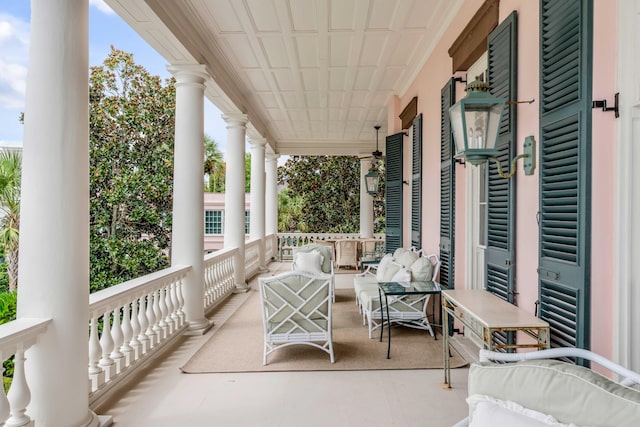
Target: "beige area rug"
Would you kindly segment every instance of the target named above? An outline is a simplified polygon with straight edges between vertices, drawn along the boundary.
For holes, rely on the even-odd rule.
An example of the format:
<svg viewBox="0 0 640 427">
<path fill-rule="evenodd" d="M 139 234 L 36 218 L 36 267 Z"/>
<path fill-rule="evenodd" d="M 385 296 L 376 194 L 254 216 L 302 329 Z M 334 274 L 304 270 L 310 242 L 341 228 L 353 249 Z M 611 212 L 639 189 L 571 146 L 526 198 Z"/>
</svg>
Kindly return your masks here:
<svg viewBox="0 0 640 427">
<path fill-rule="evenodd" d="M 440 335 L 436 341 L 427 332 L 403 327 L 393 327 L 391 338 L 391 359 L 386 359 L 387 345 L 386 329 L 383 341 L 379 343 L 379 330 L 373 339 L 369 339 L 366 326 L 362 326 L 362 319 L 356 307 L 352 289 L 336 289 L 336 302 L 333 306 L 333 339 L 335 363 L 331 364 L 327 353 L 315 348 L 304 345 L 283 348 L 269 355 L 267 366 L 262 365 L 263 353 L 263 329 L 260 305 L 259 292 L 254 289 L 250 297 L 196 353 L 181 369 L 184 373 L 256 372 L 289 371 L 314 371 L 416 369 L 443 368 L 442 340 Z M 469 364 L 451 347 L 452 356 L 450 362 L 452 368 L 464 367 Z"/>
</svg>

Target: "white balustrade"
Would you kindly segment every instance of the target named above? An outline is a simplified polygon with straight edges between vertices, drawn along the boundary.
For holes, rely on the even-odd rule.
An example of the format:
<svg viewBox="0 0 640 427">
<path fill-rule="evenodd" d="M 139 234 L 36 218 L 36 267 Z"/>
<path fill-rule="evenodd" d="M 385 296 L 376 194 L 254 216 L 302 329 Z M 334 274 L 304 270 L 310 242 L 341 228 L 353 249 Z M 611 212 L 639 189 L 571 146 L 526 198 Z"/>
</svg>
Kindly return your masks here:
<svg viewBox="0 0 640 427">
<path fill-rule="evenodd" d="M 238 250 L 236 247 L 232 249 L 226 249 L 206 255 L 204 259 L 204 284 L 205 288 L 204 303 L 205 313 L 222 301 L 229 295 L 235 291 L 233 259 Z"/>
<path fill-rule="evenodd" d="M 29 425 L 32 421 L 26 412 L 31 399 L 31 392 L 25 376 L 24 365 L 26 361 L 24 354 L 31 346 L 35 345 L 38 337 L 45 334 L 49 324 L 51 323 L 51 319 L 40 319 L 23 318 L 4 324 L 0 325 L 0 364 L 14 356 L 14 369 L 12 382 L 8 394 L 4 393 L 4 387 L 0 387 L 0 425 L 7 426 L 20 426 Z M 4 372 L 4 367 L 0 371 Z"/>
<path fill-rule="evenodd" d="M 190 270 L 191 266 L 174 266 L 115 286 L 90 295 L 89 311 L 90 315 L 89 334 L 89 367 L 88 372 L 91 388 L 91 397 L 95 398 L 122 378 L 123 374 L 158 350 L 185 327 L 184 320 L 182 292 L 183 279 Z"/>
<path fill-rule="evenodd" d="M 259 270 L 260 266 L 260 251 L 261 239 L 253 239 L 245 242 L 245 277 L 249 278 L 256 274 Z"/>
<path fill-rule="evenodd" d="M 331 241 L 347 239 L 360 239 L 360 235 L 357 233 L 278 233 L 277 237 L 278 241 L 277 245 L 280 261 L 292 259 L 292 248 L 319 241 Z M 373 238 L 377 239 L 384 240 L 385 236 L 384 234 L 375 234 Z"/>
<path fill-rule="evenodd" d="M 91 294 L 89 304 L 88 374 L 91 402 L 104 399 L 113 386 L 136 371 L 137 367 L 180 334 L 186 327 L 183 290 L 183 280 L 190 270 L 191 266 L 174 266 Z M 22 426 L 32 422 L 27 414 L 31 391 L 24 375 L 25 351 L 36 343 L 36 338 L 45 333 L 50 319 L 19 319 L 0 326 L 0 362 L 15 355 L 13 382 L 9 393 L 0 392 L 0 426 Z M 205 313 L 225 299 L 237 289 L 234 279 L 234 259 L 239 251 L 236 247 L 207 254 L 204 259 L 204 301 Z M 248 279 L 259 271 L 260 265 L 260 252 L 262 243 L 258 238 L 245 244 L 245 274 Z M 268 263 L 281 247 L 281 236 L 273 234 L 265 237 L 264 242 L 265 257 Z M 343 238 L 347 235 L 310 234 L 305 236 L 295 235 L 296 242 L 321 238 Z"/>
</svg>

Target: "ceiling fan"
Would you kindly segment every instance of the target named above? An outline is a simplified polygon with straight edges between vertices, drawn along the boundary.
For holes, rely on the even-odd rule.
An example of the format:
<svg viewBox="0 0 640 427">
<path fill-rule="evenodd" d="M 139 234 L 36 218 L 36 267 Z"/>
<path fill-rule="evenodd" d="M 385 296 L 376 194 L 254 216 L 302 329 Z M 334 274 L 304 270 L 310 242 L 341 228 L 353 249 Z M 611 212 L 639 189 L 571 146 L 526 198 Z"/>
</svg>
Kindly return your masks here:
<svg viewBox="0 0 640 427">
<path fill-rule="evenodd" d="M 369 158 L 377 160 L 384 159 L 383 152 L 379 151 L 378 144 L 378 137 L 379 129 L 382 127 L 379 125 L 375 125 L 374 127 L 376 131 L 376 150 L 372 152 L 370 156 L 359 157 L 359 159 L 369 159 Z"/>
</svg>

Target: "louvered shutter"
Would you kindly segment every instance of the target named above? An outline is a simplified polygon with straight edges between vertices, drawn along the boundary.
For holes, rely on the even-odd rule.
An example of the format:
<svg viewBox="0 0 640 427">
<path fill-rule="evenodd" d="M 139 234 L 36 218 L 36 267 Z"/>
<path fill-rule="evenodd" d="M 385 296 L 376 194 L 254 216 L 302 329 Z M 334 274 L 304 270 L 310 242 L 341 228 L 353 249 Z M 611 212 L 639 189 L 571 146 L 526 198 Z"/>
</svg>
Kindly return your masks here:
<svg viewBox="0 0 640 427">
<path fill-rule="evenodd" d="M 449 117 L 449 109 L 455 101 L 455 81 L 451 78 L 441 90 L 441 137 L 440 210 L 440 258 L 441 262 L 440 277 L 440 283 L 444 288 L 454 288 L 454 266 L 455 204 L 455 170 L 453 157 L 454 153 L 453 140 Z"/>
<path fill-rule="evenodd" d="M 540 317 L 551 324 L 551 342 L 553 347 L 568 346 L 589 349 L 590 275 L 590 231 L 591 227 L 590 208 L 591 180 L 589 171 L 591 167 L 591 90 L 593 5 L 592 0 L 540 0 L 541 18 L 540 47 L 541 56 L 540 113 L 540 214 L 539 281 Z"/>
<path fill-rule="evenodd" d="M 515 303 L 515 237 L 515 206 L 516 176 L 506 180 L 499 175 L 497 164 L 490 160 L 487 169 L 487 245 L 485 253 L 485 281 L 487 290 L 511 303 Z M 488 82 L 492 95 L 509 100 L 517 100 L 517 14 L 513 11 L 488 37 Z M 504 110 L 496 148 L 500 151 L 497 157 L 503 168 L 510 168 L 510 159 L 516 156 L 516 147 L 517 133 L 516 118 L 517 110 L 516 105 L 507 105 Z M 498 344 L 511 344 L 515 342 L 515 333 L 494 333 L 493 340 Z"/>
<path fill-rule="evenodd" d="M 422 247 L 422 237 L 421 233 L 422 213 L 421 203 L 422 187 L 422 114 L 418 114 L 413 121 L 412 159 L 411 203 L 411 246 L 421 250 Z"/>
<path fill-rule="evenodd" d="M 393 135 L 387 136 L 386 141 L 385 171 L 386 176 L 385 191 L 386 247 L 386 253 L 393 253 L 397 248 L 401 247 L 403 238 L 402 234 L 403 198 L 402 178 L 403 168 L 403 133 L 398 133 Z"/>
<path fill-rule="evenodd" d="M 485 283 L 488 290 L 510 303 L 514 303 L 514 289 L 515 267 L 512 261 L 515 260 L 515 203 L 516 175 L 510 179 L 503 179 L 498 173 L 497 163 L 488 161 L 487 198 L 488 211 L 487 218 L 487 248 L 485 253 L 486 271 Z M 517 15 L 514 11 L 488 36 L 488 83 L 491 89 L 491 93 L 497 97 L 512 100 L 517 100 Z M 510 168 L 510 161 L 516 154 L 516 105 L 507 105 L 504 110 L 498 138 L 497 148 L 499 152 L 498 159 L 504 168 Z"/>
</svg>

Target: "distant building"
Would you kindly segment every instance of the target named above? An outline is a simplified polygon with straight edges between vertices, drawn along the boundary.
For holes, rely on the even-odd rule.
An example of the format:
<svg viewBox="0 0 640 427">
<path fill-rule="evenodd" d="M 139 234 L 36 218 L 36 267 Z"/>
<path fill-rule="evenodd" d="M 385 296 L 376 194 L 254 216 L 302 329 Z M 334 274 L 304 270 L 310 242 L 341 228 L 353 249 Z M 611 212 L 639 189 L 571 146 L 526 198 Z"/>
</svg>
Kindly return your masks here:
<svg viewBox="0 0 640 427">
<path fill-rule="evenodd" d="M 204 252 L 211 252 L 224 248 L 225 201 L 225 193 L 204 193 Z M 248 192 L 245 196 L 245 235 L 249 236 L 250 212 L 250 204 Z"/>
</svg>

